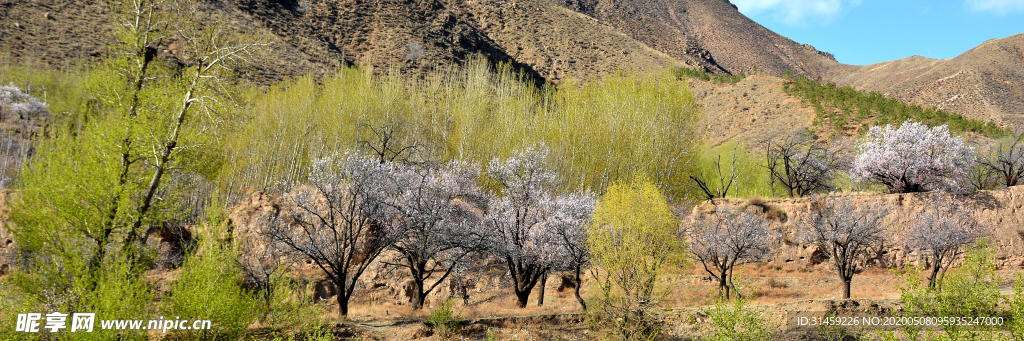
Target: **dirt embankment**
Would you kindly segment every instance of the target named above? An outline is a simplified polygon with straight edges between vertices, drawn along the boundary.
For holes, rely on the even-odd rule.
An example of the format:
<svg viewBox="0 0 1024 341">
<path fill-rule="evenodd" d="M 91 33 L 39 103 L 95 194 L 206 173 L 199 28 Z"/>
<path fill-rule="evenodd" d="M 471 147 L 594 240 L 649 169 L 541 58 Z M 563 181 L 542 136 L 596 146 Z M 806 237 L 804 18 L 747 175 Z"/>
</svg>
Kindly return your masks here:
<svg viewBox="0 0 1024 341">
<path fill-rule="evenodd" d="M 992 228 L 991 242 L 996 248 L 996 262 L 999 269 L 1024 269 L 1024 201 L 1024 185 L 1001 190 L 981 191 L 958 195 L 956 200 L 961 201 L 974 210 L 980 221 Z M 925 193 L 901 194 L 850 195 L 851 200 L 859 206 L 885 206 L 891 209 L 884 221 L 887 225 L 888 234 L 885 239 L 885 245 L 872 255 L 870 265 L 887 268 L 917 265 L 929 266 L 925 255 L 917 251 L 909 250 L 903 246 L 903 235 L 913 221 L 933 203 L 935 196 L 951 196 L 951 194 Z M 786 217 L 780 226 L 783 238 L 769 264 L 785 268 L 830 266 L 815 246 L 798 243 L 801 228 L 799 221 L 807 215 L 815 198 L 765 200 L 765 205 L 785 212 Z M 744 205 L 746 201 L 728 200 L 737 205 Z"/>
</svg>

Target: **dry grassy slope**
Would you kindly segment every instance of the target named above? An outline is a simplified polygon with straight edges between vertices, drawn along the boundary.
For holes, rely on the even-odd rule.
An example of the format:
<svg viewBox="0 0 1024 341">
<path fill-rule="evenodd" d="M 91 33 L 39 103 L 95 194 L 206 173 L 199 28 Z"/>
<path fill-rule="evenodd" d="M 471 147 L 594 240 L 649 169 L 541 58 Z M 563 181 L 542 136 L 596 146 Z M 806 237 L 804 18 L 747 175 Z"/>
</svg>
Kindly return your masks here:
<svg viewBox="0 0 1024 341">
<path fill-rule="evenodd" d="M 815 115 L 812 109 L 803 104 L 799 99 L 790 96 L 782 90 L 783 79 L 771 76 L 756 75 L 747 77 L 738 83 L 734 84 L 688 80 L 695 98 L 705 111 L 702 123 L 706 128 L 706 138 L 713 147 L 729 141 L 742 141 L 749 150 L 759 153 L 763 151 L 767 141 L 783 139 L 811 125 Z"/>
<path fill-rule="evenodd" d="M 972 118 L 990 120 L 1009 126 L 1019 131 L 1024 129 L 1024 33 L 1005 38 L 990 40 L 952 59 L 938 60 L 916 56 L 888 62 L 864 66 L 840 65 L 831 70 L 828 78 L 842 85 L 851 85 L 858 89 L 877 91 L 901 100 L 927 107 L 934 106 L 948 111 L 960 113 Z"/>
<path fill-rule="evenodd" d="M 693 46 L 693 42 L 678 32 L 663 25 L 656 32 L 667 37 L 660 46 L 671 47 L 664 50 L 655 49 L 618 30 L 612 25 L 544 0 L 495 1 L 453 0 L 435 0 L 315 1 L 307 8 L 295 3 L 238 0 L 241 8 L 250 13 L 277 34 L 300 46 L 324 44 L 334 53 L 344 55 L 346 62 L 356 64 L 371 64 L 378 67 L 397 66 L 405 71 L 426 70 L 440 64 L 463 62 L 471 53 L 481 53 L 493 61 L 506 61 L 540 78 L 556 81 L 569 77 L 582 78 L 606 74 L 618 68 L 633 69 L 649 69 L 669 65 L 689 65 L 714 69 L 714 65 L 701 58 L 708 53 Z M 413 58 L 410 52 L 413 45 L 423 48 L 422 58 Z"/>
<path fill-rule="evenodd" d="M 780 76 L 788 69 L 817 79 L 823 76 L 828 67 L 837 64 L 831 55 L 819 51 L 808 45 L 802 45 L 775 33 L 751 20 L 739 12 L 736 7 L 726 0 L 622 0 L 643 15 L 672 26 L 697 39 L 702 46 L 710 52 L 716 62 L 731 73 L 748 71 L 754 66 L 766 70 L 768 74 Z"/>
<path fill-rule="evenodd" d="M 555 82 L 570 77 L 581 79 L 604 75 L 619 69 L 634 70 L 646 70 L 655 69 L 668 65 L 680 66 L 685 65 L 704 66 L 708 63 L 682 55 L 670 55 L 631 38 L 611 25 L 581 13 L 572 11 L 543 0 L 521 0 L 512 2 L 466 1 L 462 7 L 474 23 L 483 30 L 518 62 L 529 65 L 544 78 Z"/>
<path fill-rule="evenodd" d="M 59 67 L 79 59 L 96 60 L 106 51 L 106 46 L 114 40 L 109 8 L 106 2 L 99 1 L 49 0 L 0 0 L 0 51 L 7 52 L 16 59 L 24 59 L 41 62 L 52 67 Z M 252 78 L 262 81 L 278 80 L 301 73 L 319 70 L 323 67 L 316 64 L 316 59 L 289 43 L 263 29 L 253 18 L 229 4 L 220 2 L 209 2 L 204 4 L 202 19 L 207 20 L 221 20 L 240 32 L 267 36 L 275 48 L 269 50 L 263 64 L 251 70 L 247 70 Z M 163 53 L 170 53 L 165 49 Z"/>
<path fill-rule="evenodd" d="M 103 51 L 101 42 L 108 41 L 112 28 L 105 16 L 107 5 L 100 1 L 67 1 L 45 0 L 34 1 L 0 0 L 0 49 L 7 50 L 14 56 L 30 55 L 42 62 L 56 66 L 62 66 L 66 60 L 76 57 L 98 57 Z"/>
</svg>

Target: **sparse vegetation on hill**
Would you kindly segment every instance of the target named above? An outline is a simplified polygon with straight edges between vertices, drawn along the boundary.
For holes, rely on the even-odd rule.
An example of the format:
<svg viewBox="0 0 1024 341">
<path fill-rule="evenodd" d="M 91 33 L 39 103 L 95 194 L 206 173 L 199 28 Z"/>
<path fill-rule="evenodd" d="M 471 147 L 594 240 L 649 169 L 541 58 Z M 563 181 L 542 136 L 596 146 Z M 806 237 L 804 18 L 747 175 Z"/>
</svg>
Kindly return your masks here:
<svg viewBox="0 0 1024 341">
<path fill-rule="evenodd" d="M 720 83 L 737 83 L 747 76 L 742 72 L 732 75 L 722 75 L 711 73 L 699 68 L 687 68 L 677 68 L 676 71 L 677 76 L 681 79 L 697 79 L 705 81 L 713 81 Z"/>
<path fill-rule="evenodd" d="M 899 100 L 887 97 L 881 93 L 860 91 L 848 86 L 838 86 L 831 82 L 822 84 L 800 75 L 785 83 L 784 88 L 787 93 L 797 97 L 813 107 L 817 115 L 816 124 L 829 126 L 838 134 L 853 134 L 866 132 L 869 127 L 877 125 L 898 124 L 909 119 L 924 123 L 930 126 L 948 125 L 950 130 L 957 133 L 970 132 L 996 138 L 1012 133 L 1009 129 L 1001 128 L 993 122 L 966 118 L 962 115 L 934 108 L 924 108 L 917 105 L 907 104 Z"/>
</svg>

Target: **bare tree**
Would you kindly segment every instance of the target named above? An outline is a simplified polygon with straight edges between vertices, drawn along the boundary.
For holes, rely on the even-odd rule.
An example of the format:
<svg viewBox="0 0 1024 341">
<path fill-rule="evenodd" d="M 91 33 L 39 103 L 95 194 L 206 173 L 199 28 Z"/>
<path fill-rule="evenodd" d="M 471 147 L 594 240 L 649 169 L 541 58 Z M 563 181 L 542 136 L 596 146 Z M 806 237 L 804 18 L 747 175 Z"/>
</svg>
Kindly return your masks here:
<svg viewBox="0 0 1024 341">
<path fill-rule="evenodd" d="M 410 141 L 407 129 L 407 123 L 399 119 L 391 119 L 379 125 L 363 124 L 361 126 L 369 131 L 370 136 L 358 142 L 382 163 L 389 162 L 405 162 L 409 159 L 419 146 L 414 141 Z"/>
<path fill-rule="evenodd" d="M 929 276 L 929 287 L 936 287 L 938 281 L 943 277 L 951 262 L 963 252 L 965 248 L 990 232 L 988 227 L 977 220 L 975 212 L 964 204 L 954 199 L 942 198 L 933 198 L 931 209 L 917 217 L 906 232 L 903 239 L 904 243 L 908 248 L 924 251 L 928 251 L 932 270 Z"/>
<path fill-rule="evenodd" d="M 971 190 L 990 190 L 998 188 L 1001 184 L 1002 180 L 995 170 L 986 165 L 986 162 L 991 162 L 985 157 L 991 153 L 979 147 L 978 152 L 975 156 L 975 162 L 966 170 L 965 180 Z"/>
<path fill-rule="evenodd" d="M 270 219 L 263 230 L 292 256 L 309 260 L 324 272 L 328 279 L 338 288 L 337 302 L 342 316 L 347 316 L 349 301 L 353 295 L 359 278 L 367 268 L 392 242 L 395 235 L 394 231 L 387 229 L 384 223 L 391 214 L 387 201 L 398 191 L 392 180 L 393 164 L 380 162 L 356 153 L 349 153 L 315 160 L 312 165 L 307 186 L 301 186 L 285 196 L 287 207 L 282 208 L 282 215 Z"/>
<path fill-rule="evenodd" d="M 808 215 L 801 223 L 806 230 L 801 237 L 802 242 L 815 245 L 830 258 L 843 284 L 843 299 L 849 299 L 852 277 L 856 273 L 861 262 L 866 261 L 869 252 L 880 247 L 884 241 L 882 219 L 888 214 L 889 208 L 870 204 L 858 208 L 848 197 L 828 198 L 828 199 L 814 203 Z"/>
<path fill-rule="evenodd" d="M 708 200 L 712 200 L 716 198 L 723 198 L 728 194 L 730 189 L 740 175 L 737 173 L 736 164 L 738 157 L 737 152 L 738 145 L 734 146 L 730 170 L 727 175 L 723 171 L 720 154 L 714 162 L 715 167 L 714 171 L 717 172 L 718 184 L 713 183 L 714 179 L 708 179 L 702 171 L 696 175 L 689 176 L 704 193 Z"/>
<path fill-rule="evenodd" d="M 556 173 L 543 166 L 549 150 L 541 144 L 522 151 L 505 160 L 495 159 L 488 164 L 487 174 L 500 185 L 500 195 L 491 198 L 485 220 L 485 225 L 488 230 L 488 248 L 494 256 L 504 262 L 508 268 L 519 307 L 525 307 L 530 294 L 543 274 L 550 269 L 560 250 L 546 230 L 550 227 L 550 218 L 554 210 Z"/>
<path fill-rule="evenodd" d="M 733 271 L 737 264 L 761 261 L 767 258 L 771 252 L 770 245 L 777 236 L 769 229 L 770 223 L 760 215 L 726 205 L 720 205 L 713 214 L 693 217 L 685 232 L 691 251 L 702 264 L 706 272 L 718 279 L 720 295 L 728 299 L 730 295 L 730 288 L 735 289 L 732 279 Z"/>
<path fill-rule="evenodd" d="M 273 300 L 275 280 L 279 279 L 284 275 L 289 263 L 286 258 L 285 248 L 281 245 L 268 234 L 256 230 L 243 233 L 237 233 L 232 236 L 238 251 L 237 261 L 247 283 L 260 298 L 264 307 L 264 314 L 268 313 Z M 267 219 L 274 219 L 270 214 L 265 214 L 257 224 L 264 225 L 268 223 Z"/>
<path fill-rule="evenodd" d="M 834 187 L 833 178 L 840 167 L 842 156 L 841 151 L 833 147 L 839 144 L 830 145 L 816 141 L 813 137 L 803 133 L 799 133 L 780 143 L 773 143 L 769 141 L 766 148 L 767 166 L 772 182 L 781 184 L 786 190 L 789 197 L 799 197 L 813 193 L 831 191 Z"/>
<path fill-rule="evenodd" d="M 399 261 L 386 261 L 386 264 L 408 269 L 414 283 L 412 305 L 414 309 L 421 309 L 426 296 L 447 279 L 459 263 L 482 246 L 484 236 L 478 229 L 482 218 L 477 207 L 485 200 L 476 184 L 479 170 L 456 160 L 441 167 L 428 167 L 398 166 L 399 170 L 396 174 L 399 193 L 389 204 L 394 208 L 396 216 L 392 219 L 393 229 L 399 237 L 392 248 L 398 252 Z"/>
<path fill-rule="evenodd" d="M 1003 184 L 1007 187 L 1015 186 L 1019 184 L 1022 176 L 1024 176 L 1024 134 L 1018 134 L 1005 138 L 998 142 L 991 158 L 979 158 L 978 162 L 986 168 L 1000 177 Z"/>
<path fill-rule="evenodd" d="M 897 130 L 890 126 L 882 127 L 872 127 L 858 149 L 858 154 L 852 165 L 852 177 L 861 180 L 876 180 L 887 186 L 891 193 L 919 192 L 936 190 L 956 192 L 962 190 L 967 170 L 974 161 L 974 151 L 959 138 L 951 136 L 946 125 L 930 128 L 923 124 L 907 120 Z"/>
</svg>

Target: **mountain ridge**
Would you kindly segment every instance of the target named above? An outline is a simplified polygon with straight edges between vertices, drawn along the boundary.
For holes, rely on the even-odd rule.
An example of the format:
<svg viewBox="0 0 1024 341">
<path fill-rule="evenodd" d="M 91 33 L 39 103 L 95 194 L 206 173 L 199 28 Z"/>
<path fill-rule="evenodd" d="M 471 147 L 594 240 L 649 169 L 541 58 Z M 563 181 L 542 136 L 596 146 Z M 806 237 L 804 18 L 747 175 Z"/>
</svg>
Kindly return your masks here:
<svg viewBox="0 0 1024 341">
<path fill-rule="evenodd" d="M 665 66 L 698 68 L 723 75 L 757 70 L 779 77 L 788 72 L 803 74 L 813 80 L 852 86 L 861 90 L 876 91 L 906 102 L 958 112 L 972 118 L 990 119 L 1019 130 L 1024 124 L 1024 34 L 989 40 L 957 57 L 941 60 L 915 56 L 866 66 L 844 65 L 829 54 L 775 33 L 743 15 L 728 0 L 207 0 L 203 8 L 205 19 L 226 21 L 241 32 L 254 32 L 269 37 L 275 46 L 264 65 L 251 72 L 253 78 L 265 83 L 309 73 L 323 75 L 346 65 L 369 65 L 383 71 L 394 67 L 404 73 L 421 74 L 442 65 L 463 63 L 471 54 L 480 54 L 492 62 L 506 62 L 540 82 L 601 77 L 617 70 L 656 70 Z M 0 47 L 16 58 L 31 57 L 56 67 L 78 58 L 97 59 L 111 39 L 112 26 L 103 4 L 85 1 L 29 0 L 0 0 Z"/>
</svg>

